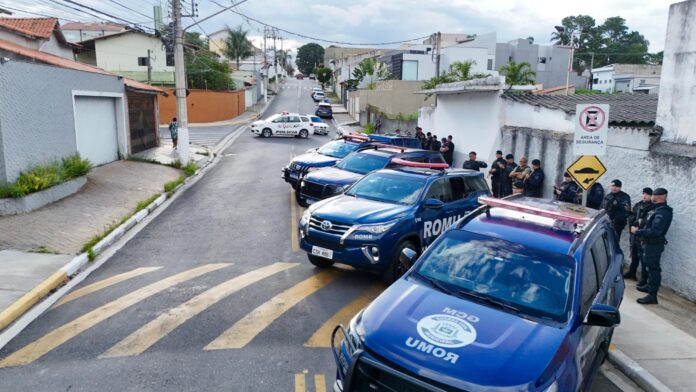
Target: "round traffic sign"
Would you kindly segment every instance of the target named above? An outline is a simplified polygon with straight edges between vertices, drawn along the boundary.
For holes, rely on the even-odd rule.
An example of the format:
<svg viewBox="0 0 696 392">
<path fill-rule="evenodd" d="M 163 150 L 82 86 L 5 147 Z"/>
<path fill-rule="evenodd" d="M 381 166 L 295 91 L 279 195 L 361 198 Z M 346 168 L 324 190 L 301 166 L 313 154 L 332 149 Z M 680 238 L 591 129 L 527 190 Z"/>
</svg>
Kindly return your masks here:
<svg viewBox="0 0 696 392">
<path fill-rule="evenodd" d="M 598 130 L 603 126 L 606 121 L 606 113 L 600 107 L 594 106 L 588 106 L 577 116 L 579 123 L 582 129 L 588 132 L 594 132 Z"/>
</svg>

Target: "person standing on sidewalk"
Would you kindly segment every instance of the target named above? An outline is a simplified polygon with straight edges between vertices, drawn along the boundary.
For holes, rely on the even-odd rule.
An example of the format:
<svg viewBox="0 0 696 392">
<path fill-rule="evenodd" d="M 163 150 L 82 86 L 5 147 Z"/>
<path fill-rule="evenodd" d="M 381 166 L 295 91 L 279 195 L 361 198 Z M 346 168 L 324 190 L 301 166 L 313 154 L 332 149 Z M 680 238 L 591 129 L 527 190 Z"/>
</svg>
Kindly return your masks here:
<svg viewBox="0 0 696 392">
<path fill-rule="evenodd" d="M 500 181 L 501 173 L 504 171 L 506 162 L 503 158 L 503 152 L 500 150 L 496 150 L 496 160 L 492 163 L 491 168 L 489 171 L 489 175 L 491 178 L 491 185 L 493 196 L 497 198 L 500 197 L 500 193 L 501 179 Z"/>
<path fill-rule="evenodd" d="M 513 154 L 506 154 L 506 164 L 504 168 L 501 173 L 500 182 L 500 198 L 508 196 L 512 194 L 512 180 L 511 173 L 517 168 L 517 164 L 514 162 L 514 158 Z"/>
<path fill-rule="evenodd" d="M 554 194 L 557 200 L 570 203 L 579 204 L 580 202 L 578 195 L 580 189 L 576 182 L 572 179 L 571 175 L 566 171 L 563 175 L 563 182 L 558 186 L 554 186 Z"/>
<path fill-rule="evenodd" d="M 653 191 L 652 202 L 654 206 L 647 214 L 645 227 L 641 229 L 633 226 L 630 231 L 643 243 L 643 256 L 641 260 L 644 263 L 648 273 L 647 285 L 637 286 L 636 289 L 642 292 L 647 292 L 646 296 L 636 301 L 641 304 L 658 304 L 657 295 L 661 282 L 661 275 L 660 258 L 666 244 L 667 244 L 666 235 L 672 222 L 673 212 L 672 208 L 668 206 L 666 202 L 668 193 L 666 189 L 662 188 L 658 188 Z"/>
<path fill-rule="evenodd" d="M 617 242 L 620 242 L 621 234 L 627 223 L 627 218 L 631 211 L 631 201 L 630 196 L 621 190 L 622 186 L 622 182 L 616 179 L 611 182 L 611 190 L 609 194 L 605 196 L 601 206 L 607 213 L 612 223 L 612 227 L 614 228 Z"/>
<path fill-rule="evenodd" d="M 450 143 L 448 139 L 443 137 L 441 141 L 441 145 L 440 152 L 444 158 L 446 163 L 451 167 L 452 167 L 453 159 L 453 148 L 454 147 L 450 148 Z"/>
<path fill-rule="evenodd" d="M 518 194 L 524 192 L 524 181 L 527 176 L 533 171 L 527 164 L 528 161 L 526 157 L 521 157 L 519 165 L 508 175 L 512 180 L 512 194 Z"/>
<path fill-rule="evenodd" d="M 440 149 L 442 146 L 441 142 L 438 139 L 437 135 L 433 135 L 431 140 L 430 149 L 430 150 L 435 151 L 440 151 Z"/>
<path fill-rule="evenodd" d="M 173 142 L 173 149 L 177 149 L 178 133 L 178 129 L 177 118 L 173 117 L 172 121 L 170 123 L 168 128 Z"/>
<path fill-rule="evenodd" d="M 645 227 L 647 213 L 652 207 L 651 199 L 653 192 L 652 188 L 647 187 L 642 190 L 642 199 L 634 205 L 628 218 L 628 223 L 629 227 L 637 227 L 641 229 Z M 643 287 L 647 282 L 647 272 L 644 263 L 640 263 L 640 259 L 642 248 L 640 241 L 636 239 L 634 234 L 630 234 L 630 245 L 631 263 L 628 270 L 624 275 L 624 279 L 628 279 L 637 280 L 637 271 L 639 264 L 641 265 L 641 279 L 638 285 Z"/>
<path fill-rule="evenodd" d="M 526 196 L 534 197 L 539 198 L 543 197 L 543 190 L 545 175 L 541 167 L 541 163 L 539 159 L 533 159 L 532 162 L 532 171 L 525 178 L 523 182 L 524 194 Z"/>
</svg>

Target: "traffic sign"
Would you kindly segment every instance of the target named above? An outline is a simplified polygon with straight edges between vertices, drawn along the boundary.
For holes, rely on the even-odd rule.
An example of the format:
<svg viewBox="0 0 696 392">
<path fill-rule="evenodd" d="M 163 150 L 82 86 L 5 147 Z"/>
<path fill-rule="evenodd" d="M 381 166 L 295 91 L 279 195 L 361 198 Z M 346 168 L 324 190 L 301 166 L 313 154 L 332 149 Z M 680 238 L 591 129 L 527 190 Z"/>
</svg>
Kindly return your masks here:
<svg viewBox="0 0 696 392">
<path fill-rule="evenodd" d="M 586 191 L 608 170 L 596 156 L 584 155 L 577 159 L 567 170 L 570 175 L 580 187 Z"/>
<path fill-rule="evenodd" d="M 609 105 L 605 104 L 578 104 L 576 107 L 576 115 L 574 145 L 574 153 L 576 156 L 581 155 L 590 155 L 601 156 L 606 154 L 609 114 Z"/>
</svg>

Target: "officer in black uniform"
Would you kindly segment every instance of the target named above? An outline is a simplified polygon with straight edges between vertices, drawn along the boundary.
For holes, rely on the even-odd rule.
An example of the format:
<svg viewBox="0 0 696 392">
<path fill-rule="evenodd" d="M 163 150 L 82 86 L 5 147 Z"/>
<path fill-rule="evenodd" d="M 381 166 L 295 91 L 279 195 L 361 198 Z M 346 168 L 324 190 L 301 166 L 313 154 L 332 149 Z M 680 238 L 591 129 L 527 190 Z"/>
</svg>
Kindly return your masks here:
<svg viewBox="0 0 696 392">
<path fill-rule="evenodd" d="M 601 206 L 602 209 L 606 210 L 616 234 L 616 239 L 618 243 L 620 240 L 621 234 L 627 223 L 627 218 L 630 213 L 631 203 L 630 196 L 621 190 L 622 184 L 620 180 L 616 179 L 611 182 L 611 192 L 605 196 Z"/>
<path fill-rule="evenodd" d="M 652 188 L 647 187 L 642 190 L 642 199 L 634 205 L 628 218 L 628 223 L 629 227 L 637 227 L 640 229 L 645 228 L 647 213 L 652 207 L 651 199 L 653 192 Z M 636 272 L 637 274 L 638 265 L 641 264 L 641 280 L 637 285 L 645 285 L 647 282 L 647 272 L 644 263 L 640 263 L 640 256 L 642 252 L 642 247 L 639 241 L 635 237 L 632 233 L 630 236 L 630 243 L 631 263 L 629 269 L 624 275 L 624 279 L 628 279 L 637 280 Z"/>
<path fill-rule="evenodd" d="M 476 171 L 480 171 L 481 168 L 486 168 L 487 166 L 486 162 L 476 160 L 477 156 L 476 152 L 472 150 L 469 154 L 469 160 L 468 160 L 464 163 L 462 168 Z"/>
<path fill-rule="evenodd" d="M 506 154 L 506 165 L 501 173 L 500 182 L 500 198 L 505 197 L 512 194 L 512 179 L 510 175 L 515 169 L 518 165 L 514 162 L 514 158 L 513 154 Z"/>
<path fill-rule="evenodd" d="M 558 186 L 554 186 L 554 194 L 557 200 L 576 204 L 580 204 L 579 197 L 579 187 L 577 183 L 573 180 L 570 174 L 566 171 L 563 176 L 564 181 Z"/>
<path fill-rule="evenodd" d="M 545 176 L 542 168 L 541 170 L 541 163 L 539 159 L 533 159 L 532 162 L 532 172 L 528 174 L 523 183 L 524 185 L 524 195 L 527 196 L 540 198 L 543 197 L 543 187 Z"/>
<path fill-rule="evenodd" d="M 637 286 L 637 290 L 648 293 L 645 297 L 638 299 L 637 302 L 641 304 L 658 304 L 657 295 L 661 280 L 661 275 L 660 258 L 666 244 L 667 244 L 666 235 L 672 222 L 673 212 L 672 208 L 667 205 L 666 201 L 668 192 L 663 188 L 658 188 L 653 191 L 652 202 L 654 206 L 647 214 L 645 227 L 641 229 L 634 227 L 631 228 L 631 233 L 635 235 L 643 244 L 643 254 L 641 261 L 644 263 L 648 273 L 647 285 Z"/>
<path fill-rule="evenodd" d="M 489 171 L 489 174 L 491 178 L 491 185 L 493 196 L 497 198 L 500 197 L 500 181 L 501 173 L 504 171 L 506 162 L 503 156 L 503 152 L 500 150 L 496 150 L 496 160 L 492 163 L 491 168 Z"/>
</svg>

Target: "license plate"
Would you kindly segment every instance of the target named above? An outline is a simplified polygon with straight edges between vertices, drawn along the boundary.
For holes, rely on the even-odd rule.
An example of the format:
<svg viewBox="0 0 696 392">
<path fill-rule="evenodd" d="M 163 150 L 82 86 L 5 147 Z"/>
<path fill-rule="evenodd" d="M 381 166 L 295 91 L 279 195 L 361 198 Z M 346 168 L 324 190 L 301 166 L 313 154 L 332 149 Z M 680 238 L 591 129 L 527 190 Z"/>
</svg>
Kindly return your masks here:
<svg viewBox="0 0 696 392">
<path fill-rule="evenodd" d="M 333 258 L 333 252 L 332 250 L 316 246 L 312 246 L 312 255 L 319 256 L 324 258 L 331 259 Z"/>
<path fill-rule="evenodd" d="M 296 173 L 290 172 L 289 175 L 289 177 L 294 179 L 298 179 L 299 175 L 300 174 Z"/>
</svg>

